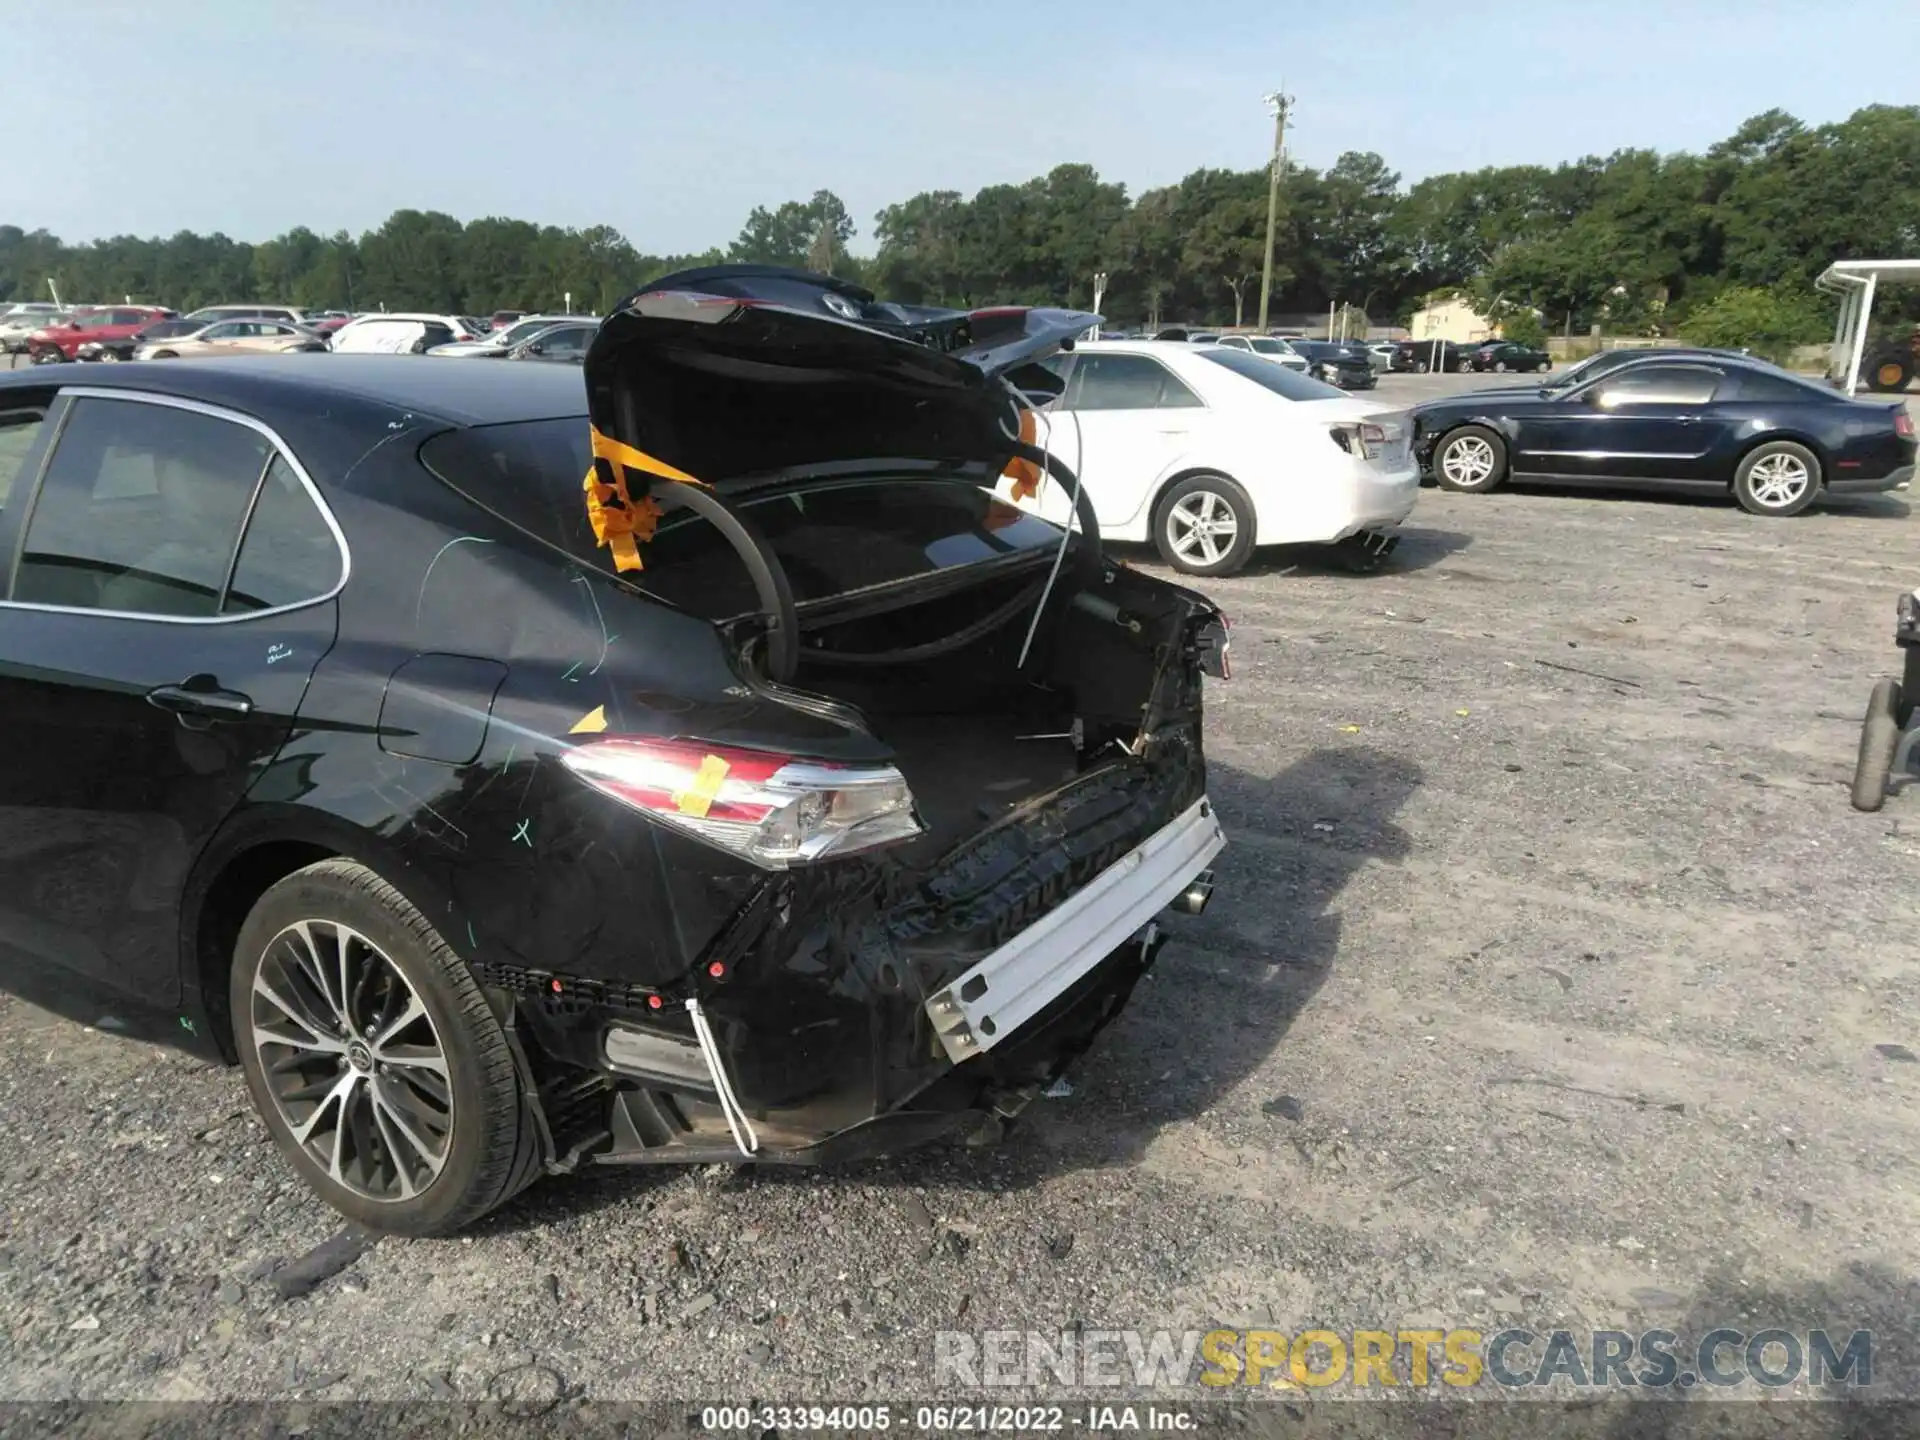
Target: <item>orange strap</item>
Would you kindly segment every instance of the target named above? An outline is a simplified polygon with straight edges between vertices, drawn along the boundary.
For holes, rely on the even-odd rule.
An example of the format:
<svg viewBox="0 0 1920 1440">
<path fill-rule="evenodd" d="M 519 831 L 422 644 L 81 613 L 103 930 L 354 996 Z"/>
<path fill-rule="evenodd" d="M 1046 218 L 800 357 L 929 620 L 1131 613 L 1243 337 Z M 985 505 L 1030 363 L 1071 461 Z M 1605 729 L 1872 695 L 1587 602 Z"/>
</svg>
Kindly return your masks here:
<svg viewBox="0 0 1920 1440">
<path fill-rule="evenodd" d="M 1011 459 L 1002 473 L 1014 481 L 1010 494 L 1016 502 L 1033 498 L 1037 493 L 1044 477 L 1041 467 L 1037 463 L 1023 457 Z M 1037 444 L 1037 420 L 1033 410 L 1022 407 L 1019 418 L 1020 441 L 1030 446 Z"/>
<path fill-rule="evenodd" d="M 627 471 L 632 470 L 678 483 L 705 485 L 700 480 L 632 446 L 608 436 L 590 424 L 591 450 L 594 459 L 583 480 L 588 516 L 598 543 L 610 549 L 618 573 L 643 569 L 638 545 L 652 538 L 663 513 L 658 505 L 644 493 L 637 501 L 628 492 Z"/>
</svg>

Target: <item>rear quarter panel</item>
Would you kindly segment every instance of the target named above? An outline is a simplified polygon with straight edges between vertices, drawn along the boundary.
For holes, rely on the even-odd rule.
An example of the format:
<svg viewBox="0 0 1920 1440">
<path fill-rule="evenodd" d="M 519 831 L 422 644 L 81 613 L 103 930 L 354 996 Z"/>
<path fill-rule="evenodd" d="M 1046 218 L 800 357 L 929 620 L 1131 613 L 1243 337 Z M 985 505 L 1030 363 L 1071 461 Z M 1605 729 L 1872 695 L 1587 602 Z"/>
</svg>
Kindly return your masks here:
<svg viewBox="0 0 1920 1440">
<path fill-rule="evenodd" d="M 781 744 L 831 758 L 868 759 L 883 752 L 872 739 L 757 694 L 740 682 L 712 625 L 648 599 L 603 573 L 567 563 L 454 493 L 419 467 L 418 444 L 441 427 L 396 414 L 392 439 L 349 467 L 349 479 L 327 491 L 353 554 L 353 575 L 341 597 L 340 640 L 315 672 L 293 734 L 249 798 L 251 807 L 279 807 L 278 833 L 355 838 L 466 960 L 658 987 L 681 977 L 724 922 L 766 879 L 766 873 L 655 824 L 576 779 L 559 757 L 588 734 L 694 735 L 721 743 Z M 406 688 L 423 663 L 474 682 Z"/>
</svg>

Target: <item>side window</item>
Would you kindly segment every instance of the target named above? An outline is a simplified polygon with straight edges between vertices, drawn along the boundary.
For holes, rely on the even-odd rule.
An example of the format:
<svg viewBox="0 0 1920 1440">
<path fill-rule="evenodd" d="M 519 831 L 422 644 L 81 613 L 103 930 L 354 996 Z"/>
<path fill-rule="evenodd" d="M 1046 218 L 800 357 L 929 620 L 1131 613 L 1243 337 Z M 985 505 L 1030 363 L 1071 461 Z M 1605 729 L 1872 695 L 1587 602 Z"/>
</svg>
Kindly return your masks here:
<svg viewBox="0 0 1920 1440">
<path fill-rule="evenodd" d="M 0 410 L 0 511 L 10 502 L 11 493 L 40 435 L 45 413 L 36 409 Z"/>
<path fill-rule="evenodd" d="M 1075 369 L 1068 408 L 1087 411 L 1193 407 L 1201 404 L 1197 397 L 1164 366 L 1150 357 L 1124 354 L 1082 354 Z"/>
<path fill-rule="evenodd" d="M 546 340 L 546 352 L 550 355 L 571 356 L 584 354 L 591 332 L 583 328 L 575 327 L 557 331 Z"/>
<path fill-rule="evenodd" d="M 1786 403 L 1806 403 L 1822 398 L 1813 387 L 1792 379 L 1753 372 L 1744 372 L 1739 375 L 1737 399 L 1747 402 Z"/>
<path fill-rule="evenodd" d="M 1654 366 L 1637 368 L 1600 382 L 1594 395 L 1594 403 L 1602 408 L 1647 404 L 1688 405 L 1705 403 L 1711 399 L 1722 377 L 1719 372 L 1696 366 Z"/>
<path fill-rule="evenodd" d="M 243 327 L 236 322 L 224 321 L 208 327 L 200 336 L 201 340 L 210 341 L 237 338 Z"/>
<path fill-rule="evenodd" d="M 276 454 L 270 461 L 245 532 L 221 613 L 234 614 L 295 604 L 328 594 L 340 580 L 341 557 L 335 539 L 312 496 L 283 457 Z"/>
<path fill-rule="evenodd" d="M 215 614 L 242 522 L 271 449 L 264 435 L 238 423 L 183 409 L 141 402 L 84 398 L 75 401 L 32 509 L 11 596 L 14 601 L 184 617 L 207 617 Z"/>
</svg>

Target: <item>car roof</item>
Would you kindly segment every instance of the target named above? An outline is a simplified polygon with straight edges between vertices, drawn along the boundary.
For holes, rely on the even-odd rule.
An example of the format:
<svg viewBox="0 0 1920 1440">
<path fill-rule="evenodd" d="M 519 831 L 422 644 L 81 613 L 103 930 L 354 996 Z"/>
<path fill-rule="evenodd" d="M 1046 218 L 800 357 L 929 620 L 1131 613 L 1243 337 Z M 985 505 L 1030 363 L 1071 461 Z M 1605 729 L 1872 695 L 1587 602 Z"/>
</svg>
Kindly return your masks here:
<svg viewBox="0 0 1920 1440">
<path fill-rule="evenodd" d="M 443 323 L 447 321 L 465 322 L 465 317 L 450 313 L 408 312 L 375 312 L 355 317 L 349 324 L 359 324 L 378 321 L 426 322 Z"/>
<path fill-rule="evenodd" d="M 1112 340 L 1084 341 L 1076 344 L 1072 353 L 1125 353 L 1155 356 L 1182 352 L 1192 354 L 1200 353 L 1217 348 L 1213 342 L 1140 339 L 1136 340 Z"/>
<path fill-rule="evenodd" d="M 157 393 L 253 413 L 299 408 L 316 396 L 331 394 L 388 404 L 457 425 L 477 425 L 586 415 L 585 385 L 580 371 L 574 367 L 459 365 L 412 355 L 295 354 L 238 359 L 210 358 L 176 366 L 89 366 L 81 383 L 88 387 Z M 13 389 L 45 388 L 49 382 L 45 367 L 0 373 L 0 396 Z"/>
</svg>

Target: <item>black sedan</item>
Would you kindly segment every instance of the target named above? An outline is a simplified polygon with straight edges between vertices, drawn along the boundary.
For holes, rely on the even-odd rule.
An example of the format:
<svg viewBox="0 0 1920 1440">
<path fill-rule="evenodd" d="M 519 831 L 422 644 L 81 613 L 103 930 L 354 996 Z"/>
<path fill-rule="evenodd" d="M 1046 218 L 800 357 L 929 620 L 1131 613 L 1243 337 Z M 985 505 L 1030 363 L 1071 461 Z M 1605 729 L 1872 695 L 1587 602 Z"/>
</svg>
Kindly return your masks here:
<svg viewBox="0 0 1920 1440">
<path fill-rule="evenodd" d="M 1430 372 L 1446 372 L 1465 373 L 1473 368 L 1474 346 L 1445 340 L 1399 341 L 1388 368 L 1396 372 L 1426 373 Z"/>
<path fill-rule="evenodd" d="M 990 1140 L 1083 1054 L 1157 957 L 1167 910 L 1200 911 L 1223 838 L 1205 789 L 1201 675 L 1226 672 L 1225 623 L 1204 598 L 1103 558 L 1091 502 L 1059 459 L 1018 438 L 1037 428 L 1006 378 L 1097 323 L 1076 311 L 887 308 L 842 282 L 751 269 L 674 276 L 624 302 L 596 337 L 585 371 L 337 354 L 0 375 L 0 586 L 0 819 L 0 983 L 86 1023 L 239 1064 L 266 1129 L 297 1174 L 354 1221 L 403 1234 L 443 1233 L 471 1222 L 540 1176 L 594 1163 L 804 1163 L 904 1146 L 950 1131 Z M 1082 503 L 1078 535 L 994 499 L 997 476 L 1038 487 L 1044 470 Z"/>
<path fill-rule="evenodd" d="M 1515 388 L 1455 396 L 1413 409 L 1415 455 L 1443 488 L 1469 492 L 1489 491 L 1509 479 L 1660 487 L 1731 495 L 1755 515 L 1786 516 L 1802 512 L 1822 494 L 1892 490 L 1912 480 L 1915 457 L 1914 426 L 1902 403 L 1860 402 L 1766 364 L 1731 356 L 1694 355 L 1638 357 L 1570 387 Z"/>
<path fill-rule="evenodd" d="M 1551 358 L 1546 351 L 1504 340 L 1486 341 L 1474 349 L 1470 357 L 1471 367 L 1477 371 L 1532 373 L 1551 369 Z"/>
<path fill-rule="evenodd" d="M 1339 342 L 1294 340 L 1289 342 L 1296 353 L 1306 359 L 1308 374 L 1344 389 L 1363 390 L 1375 388 L 1377 381 L 1370 353 L 1359 342 Z"/>
</svg>

